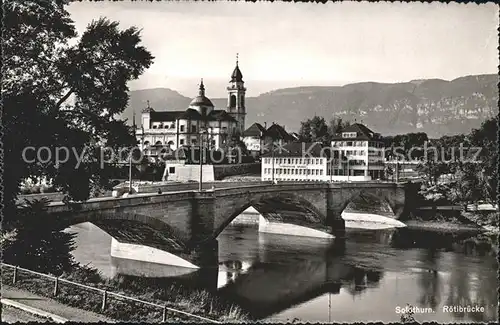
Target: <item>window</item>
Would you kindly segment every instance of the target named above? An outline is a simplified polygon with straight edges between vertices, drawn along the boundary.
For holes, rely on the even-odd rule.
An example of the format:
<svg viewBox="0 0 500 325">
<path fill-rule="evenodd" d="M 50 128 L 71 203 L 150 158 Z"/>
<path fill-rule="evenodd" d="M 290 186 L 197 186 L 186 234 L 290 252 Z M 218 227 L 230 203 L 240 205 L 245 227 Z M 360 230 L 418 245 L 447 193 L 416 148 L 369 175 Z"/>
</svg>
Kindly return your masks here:
<svg viewBox="0 0 500 325">
<path fill-rule="evenodd" d="M 316 159 L 316 164 L 319 164 L 319 159 Z"/>
<path fill-rule="evenodd" d="M 183 132 L 184 132 L 185 128 L 185 126 L 183 125 L 180 126 L 180 131 Z"/>
<path fill-rule="evenodd" d="M 191 142 L 194 146 L 195 145 L 197 144 L 197 140 L 196 139 L 192 139 Z"/>
<path fill-rule="evenodd" d="M 169 167 L 169 174 L 175 174 L 175 167 Z"/>
<path fill-rule="evenodd" d="M 184 143 L 184 139 L 180 139 L 180 145 L 183 145 Z"/>
<path fill-rule="evenodd" d="M 289 159 L 287 159 L 287 163 L 290 164 L 291 162 L 291 160 Z"/>
<path fill-rule="evenodd" d="M 157 125 L 153 125 L 153 129 L 157 129 Z"/>
<path fill-rule="evenodd" d="M 196 132 L 196 125 L 192 125 L 191 128 L 191 132 L 194 133 Z"/>
<path fill-rule="evenodd" d="M 323 174 L 323 170 L 320 170 L 320 174 L 322 177 Z"/>
<path fill-rule="evenodd" d="M 217 144 L 216 143 L 216 140 L 212 140 L 211 143 L 213 145 Z"/>
</svg>

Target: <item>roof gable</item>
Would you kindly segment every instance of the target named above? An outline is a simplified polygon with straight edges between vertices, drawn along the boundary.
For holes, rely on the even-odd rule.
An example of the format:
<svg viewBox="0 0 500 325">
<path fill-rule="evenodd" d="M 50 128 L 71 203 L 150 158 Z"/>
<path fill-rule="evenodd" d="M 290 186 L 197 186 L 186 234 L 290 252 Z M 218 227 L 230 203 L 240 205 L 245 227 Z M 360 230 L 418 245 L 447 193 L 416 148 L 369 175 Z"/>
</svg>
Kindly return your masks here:
<svg viewBox="0 0 500 325">
<path fill-rule="evenodd" d="M 378 137 L 378 134 L 374 132 L 364 125 L 359 123 L 355 123 L 345 128 L 332 139 L 336 140 L 340 139 L 359 140 L 370 140 L 374 139 Z M 341 135 L 344 133 L 348 133 L 350 132 L 356 132 L 356 137 L 352 138 L 345 138 Z"/>
<path fill-rule="evenodd" d="M 261 124 L 257 123 L 253 123 L 252 125 L 243 132 L 243 136 L 259 136 L 259 137 L 265 134 L 266 130 Z"/>
<path fill-rule="evenodd" d="M 281 139 L 287 141 L 293 141 L 295 137 L 293 137 L 287 133 L 283 127 L 277 124 L 273 124 L 266 130 L 265 135 L 266 137 L 270 137 L 274 139 Z"/>
</svg>

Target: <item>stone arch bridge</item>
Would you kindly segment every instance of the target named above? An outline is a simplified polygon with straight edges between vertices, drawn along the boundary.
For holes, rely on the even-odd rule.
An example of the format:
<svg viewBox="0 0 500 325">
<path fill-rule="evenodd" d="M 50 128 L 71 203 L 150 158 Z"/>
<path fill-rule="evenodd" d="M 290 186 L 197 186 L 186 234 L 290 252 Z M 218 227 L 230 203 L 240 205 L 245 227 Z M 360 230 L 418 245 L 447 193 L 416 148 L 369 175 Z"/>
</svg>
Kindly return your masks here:
<svg viewBox="0 0 500 325">
<path fill-rule="evenodd" d="M 278 208 L 288 211 L 301 211 L 305 214 L 296 214 L 292 217 L 278 218 L 282 222 L 291 223 L 313 228 L 319 228 L 338 236 L 342 236 L 345 226 L 340 214 L 351 201 L 362 195 L 374 197 L 390 206 L 398 220 L 408 213 L 407 194 L 407 185 L 392 183 L 356 183 L 287 183 L 275 184 L 265 183 L 254 185 L 218 189 L 203 191 L 183 191 L 158 194 L 154 193 L 141 193 L 127 198 L 99 198 L 80 203 L 65 204 L 61 202 L 52 203 L 49 207 L 49 213 L 62 217 L 64 227 L 84 222 L 91 222 L 122 242 L 135 243 L 160 249 L 192 260 L 192 252 L 211 243 L 233 219 L 250 206 L 254 207 L 263 215 L 273 217 L 273 212 Z"/>
</svg>

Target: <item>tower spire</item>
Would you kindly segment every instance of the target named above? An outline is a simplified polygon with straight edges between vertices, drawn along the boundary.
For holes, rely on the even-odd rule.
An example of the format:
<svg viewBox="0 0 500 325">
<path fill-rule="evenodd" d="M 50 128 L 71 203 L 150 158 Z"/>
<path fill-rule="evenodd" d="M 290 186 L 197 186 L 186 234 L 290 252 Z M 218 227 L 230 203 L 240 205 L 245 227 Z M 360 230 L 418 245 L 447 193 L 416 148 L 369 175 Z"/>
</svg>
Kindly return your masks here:
<svg viewBox="0 0 500 325">
<path fill-rule="evenodd" d="M 239 53 L 236 53 L 236 66 L 238 66 L 239 60 Z"/>
<path fill-rule="evenodd" d="M 203 78 L 201 78 L 201 81 L 199 87 L 199 95 L 201 96 L 205 96 L 205 88 L 203 82 Z"/>
</svg>

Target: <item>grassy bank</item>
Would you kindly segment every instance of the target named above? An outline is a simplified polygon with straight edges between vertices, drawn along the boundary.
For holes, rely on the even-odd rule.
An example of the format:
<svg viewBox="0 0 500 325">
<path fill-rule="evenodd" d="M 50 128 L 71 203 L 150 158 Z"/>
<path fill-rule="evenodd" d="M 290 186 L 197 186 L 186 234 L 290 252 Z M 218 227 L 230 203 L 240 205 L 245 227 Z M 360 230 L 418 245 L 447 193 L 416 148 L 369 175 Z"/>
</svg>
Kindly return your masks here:
<svg viewBox="0 0 500 325">
<path fill-rule="evenodd" d="M 498 223 L 499 213 L 495 211 L 471 211 L 449 210 L 420 210 L 416 215 L 411 216 L 410 220 L 404 221 L 408 226 L 415 229 L 425 229 L 429 230 L 434 229 L 441 231 L 475 231 L 496 231 L 498 234 Z"/>
<path fill-rule="evenodd" d="M 61 277 L 75 282 L 136 298 L 215 320 L 225 322 L 240 322 L 248 319 L 238 307 L 223 301 L 218 297 L 206 291 L 192 290 L 175 285 L 167 288 L 155 288 L 142 283 L 129 281 L 125 283 L 116 279 L 105 279 L 94 269 L 77 265 L 73 272 L 65 274 Z M 142 322 L 158 322 L 162 321 L 163 309 L 137 302 L 119 299 L 108 295 L 106 310 L 101 311 L 103 297 L 102 293 L 74 286 L 63 282 L 59 282 L 58 294 L 54 297 L 54 281 L 20 271 L 17 276 L 17 280 L 14 286 L 44 296 L 51 297 L 55 300 L 67 305 L 103 314 L 108 317 L 119 321 Z M 201 320 L 167 310 L 167 322 L 199 322 Z M 12 283 L 13 269 L 2 267 L 2 282 L 7 283 Z"/>
<path fill-rule="evenodd" d="M 449 233 L 456 232 L 481 232 L 484 230 L 480 227 L 475 225 L 470 224 L 466 224 L 454 221 L 440 221 L 418 220 L 409 220 L 404 222 L 409 229 L 422 230 L 433 230 L 441 232 L 451 232 Z"/>
</svg>

